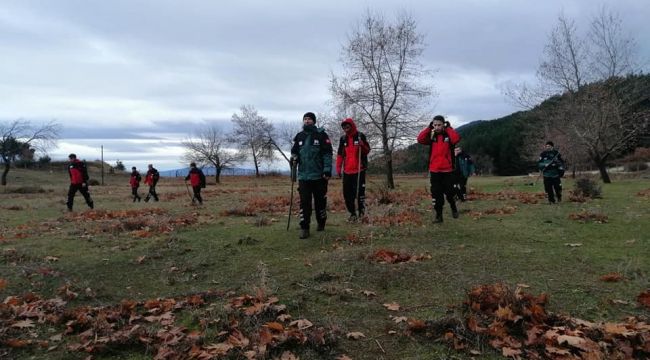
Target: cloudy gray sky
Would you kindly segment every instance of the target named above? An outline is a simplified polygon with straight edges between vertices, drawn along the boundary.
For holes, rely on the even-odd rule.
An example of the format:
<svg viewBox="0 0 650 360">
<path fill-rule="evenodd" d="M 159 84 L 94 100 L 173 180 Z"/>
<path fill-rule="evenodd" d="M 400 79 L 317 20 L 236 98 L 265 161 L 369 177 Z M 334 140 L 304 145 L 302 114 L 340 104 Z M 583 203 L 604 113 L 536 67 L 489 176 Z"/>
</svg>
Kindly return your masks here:
<svg viewBox="0 0 650 360">
<path fill-rule="evenodd" d="M 369 9 L 383 13 L 388 19 L 402 10 L 410 13 L 416 20 L 427 45 L 422 61 L 430 69 L 435 70 L 434 84 L 439 95 L 435 101 L 435 112 L 447 115 L 456 126 L 475 120 L 497 118 L 518 110 L 505 99 L 500 89 L 504 83 L 533 80 L 547 36 L 561 11 L 585 30 L 590 19 L 604 5 L 618 13 L 639 46 L 639 57 L 645 61 L 650 59 L 650 8 L 647 0 L 591 1 L 458 0 L 290 1 L 241 0 L 236 2 L 203 0 L 172 1 L 168 0 L 0 0 L 0 122 L 21 118 L 37 123 L 54 119 L 63 125 L 64 131 L 56 149 L 49 151 L 52 158 L 62 158 L 71 151 L 88 160 L 100 157 L 100 145 L 104 145 L 105 160 L 112 163 L 118 158 L 128 166 L 144 167 L 151 161 L 160 169 L 180 168 L 181 147 L 178 142 L 206 123 L 228 123 L 243 104 L 250 104 L 273 122 L 296 121 L 298 129 L 302 114 L 307 111 L 325 112 L 330 95 L 328 89 L 330 73 L 339 71 L 340 50 L 352 28 Z"/>
</svg>

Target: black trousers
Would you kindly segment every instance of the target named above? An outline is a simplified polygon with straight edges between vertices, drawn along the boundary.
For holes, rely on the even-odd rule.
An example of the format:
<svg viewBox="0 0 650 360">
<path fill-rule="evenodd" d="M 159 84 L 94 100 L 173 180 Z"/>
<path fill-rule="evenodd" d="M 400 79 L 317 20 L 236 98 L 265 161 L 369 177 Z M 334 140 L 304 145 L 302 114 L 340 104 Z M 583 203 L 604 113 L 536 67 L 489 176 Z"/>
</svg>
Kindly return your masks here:
<svg viewBox="0 0 650 360">
<path fill-rule="evenodd" d="M 200 185 L 198 186 L 192 186 L 194 199 L 198 200 L 199 203 L 202 204 L 201 190 L 201 186 Z"/>
<path fill-rule="evenodd" d="M 312 210 L 312 197 L 314 204 L 316 221 L 320 226 L 324 226 L 327 218 L 326 205 L 327 207 L 327 195 L 328 181 L 324 179 L 317 180 L 299 180 L 300 208 L 300 225 L 301 229 L 309 229 Z"/>
<path fill-rule="evenodd" d="M 136 186 L 137 187 L 132 187 L 132 192 L 133 200 L 134 202 L 139 199 L 140 199 L 140 197 L 138 193 L 138 187 Z"/>
<path fill-rule="evenodd" d="M 466 186 L 468 179 L 469 178 L 462 176 L 464 175 L 456 175 L 456 182 L 454 186 L 455 194 L 457 198 L 464 201 L 466 197 L 467 193 Z"/>
<path fill-rule="evenodd" d="M 349 174 L 343 173 L 343 194 L 346 208 L 350 214 L 357 215 L 355 208 L 355 200 L 358 206 L 359 216 L 363 215 L 365 211 L 365 194 L 366 172 L 365 170 L 357 174 Z M 358 194 L 357 191 L 357 181 L 359 185 Z"/>
<path fill-rule="evenodd" d="M 556 199 L 561 202 L 562 191 L 561 178 L 559 177 L 544 177 L 544 188 L 547 195 L 549 203 L 555 203 Z"/>
<path fill-rule="evenodd" d="M 70 184 L 68 193 L 67 206 L 68 210 L 72 210 L 73 206 L 74 198 L 77 191 L 81 193 L 85 200 L 87 204 L 90 208 L 93 208 L 93 202 L 88 191 L 88 187 L 81 184 Z"/>
<path fill-rule="evenodd" d="M 444 203 L 445 196 L 450 205 L 452 211 L 457 212 L 456 204 L 454 198 L 454 191 L 453 187 L 454 181 L 454 175 L 450 172 L 430 172 L 430 188 L 433 206 L 434 209 L 437 215 L 441 215 Z"/>
<path fill-rule="evenodd" d="M 149 197 L 153 197 L 155 201 L 160 201 L 156 192 L 155 185 L 150 185 L 149 188 L 148 193 L 145 199 L 147 201 L 151 198 Z"/>
</svg>

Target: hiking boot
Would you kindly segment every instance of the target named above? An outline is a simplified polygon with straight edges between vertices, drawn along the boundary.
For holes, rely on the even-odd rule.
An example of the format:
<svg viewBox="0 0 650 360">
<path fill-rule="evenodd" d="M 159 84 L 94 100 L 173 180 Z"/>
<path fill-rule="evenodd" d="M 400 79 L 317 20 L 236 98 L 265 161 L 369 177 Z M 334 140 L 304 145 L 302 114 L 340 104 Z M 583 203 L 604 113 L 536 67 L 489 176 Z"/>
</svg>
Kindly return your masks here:
<svg viewBox="0 0 650 360">
<path fill-rule="evenodd" d="M 151 199 L 149 197 L 145 197 L 144 201 L 147 202 Z"/>
<path fill-rule="evenodd" d="M 459 218 L 459 213 L 456 209 L 456 211 L 452 211 L 452 217 L 455 219 Z"/>
<path fill-rule="evenodd" d="M 91 208 L 89 209 L 94 209 L 94 204 L 95 203 L 92 202 L 88 203 L 88 206 Z"/>
<path fill-rule="evenodd" d="M 324 231 L 325 227 L 325 224 L 318 224 L 317 228 L 316 230 L 320 232 L 320 231 Z"/>
<path fill-rule="evenodd" d="M 307 239 L 310 235 L 309 229 L 301 229 L 299 237 L 301 239 Z"/>
<path fill-rule="evenodd" d="M 559 204 L 562 200 L 562 198 L 559 194 L 557 197 L 557 201 Z"/>
<path fill-rule="evenodd" d="M 347 222 L 354 223 L 352 222 L 357 222 L 358 219 L 356 215 L 355 214 L 351 214 L 347 220 Z"/>
<path fill-rule="evenodd" d="M 442 214 L 436 214 L 436 215 L 433 222 L 436 223 L 442 223 L 443 221 L 443 219 Z"/>
</svg>

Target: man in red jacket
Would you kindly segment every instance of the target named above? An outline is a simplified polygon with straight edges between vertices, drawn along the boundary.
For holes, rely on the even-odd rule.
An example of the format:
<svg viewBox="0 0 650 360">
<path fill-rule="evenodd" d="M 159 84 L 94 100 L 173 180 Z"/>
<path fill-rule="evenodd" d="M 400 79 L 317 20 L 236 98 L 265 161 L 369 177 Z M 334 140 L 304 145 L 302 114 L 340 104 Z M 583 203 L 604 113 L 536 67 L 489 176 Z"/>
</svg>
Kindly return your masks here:
<svg viewBox="0 0 650 360">
<path fill-rule="evenodd" d="M 435 215 L 434 223 L 443 223 L 442 211 L 444 203 L 445 196 L 450 205 L 453 217 L 457 219 L 459 215 L 454 198 L 453 185 L 454 180 L 453 173 L 453 146 L 460 141 L 460 136 L 441 115 L 436 115 L 433 119 L 429 126 L 421 131 L 417 138 L 418 143 L 431 146 L 429 156 L 430 188 Z"/>
<path fill-rule="evenodd" d="M 85 163 L 78 160 L 75 154 L 69 154 L 69 160 L 70 162 L 68 168 L 70 179 L 70 183 L 67 202 L 68 211 L 72 211 L 74 198 L 77 191 L 79 191 L 83 196 L 88 206 L 92 209 L 94 208 L 94 203 L 90 196 L 88 189 L 88 183 L 89 177 Z"/>
<path fill-rule="evenodd" d="M 156 186 L 159 179 L 159 174 L 158 170 L 153 167 L 152 164 L 148 164 L 148 170 L 145 177 L 145 184 L 149 186 L 148 193 L 144 200 L 148 202 L 152 196 L 156 202 L 160 200 L 156 192 Z"/>
<path fill-rule="evenodd" d="M 367 155 L 370 151 L 370 147 L 364 134 L 358 131 L 352 118 L 347 118 L 340 123 L 342 128 L 345 133 L 340 139 L 337 153 L 336 166 L 337 175 L 343 178 L 343 194 L 347 210 L 351 214 L 348 221 L 355 222 L 359 218 L 363 217 L 365 212 L 365 176 L 368 163 L 367 159 Z M 358 218 L 355 208 L 355 200 L 358 204 Z"/>
<path fill-rule="evenodd" d="M 191 161 L 190 166 L 189 174 L 185 177 L 185 181 L 190 180 L 190 184 L 193 190 L 193 197 L 192 202 L 193 204 L 195 199 L 202 205 L 201 189 L 206 187 L 206 181 L 205 176 L 201 169 L 197 168 L 196 163 Z"/>
<path fill-rule="evenodd" d="M 139 203 L 141 200 L 141 198 L 138 193 L 138 189 L 140 184 L 141 178 L 141 174 L 137 171 L 136 167 L 132 167 L 132 172 L 130 176 L 130 180 L 129 182 L 132 188 L 133 202 L 136 202 L 136 199 Z"/>
</svg>

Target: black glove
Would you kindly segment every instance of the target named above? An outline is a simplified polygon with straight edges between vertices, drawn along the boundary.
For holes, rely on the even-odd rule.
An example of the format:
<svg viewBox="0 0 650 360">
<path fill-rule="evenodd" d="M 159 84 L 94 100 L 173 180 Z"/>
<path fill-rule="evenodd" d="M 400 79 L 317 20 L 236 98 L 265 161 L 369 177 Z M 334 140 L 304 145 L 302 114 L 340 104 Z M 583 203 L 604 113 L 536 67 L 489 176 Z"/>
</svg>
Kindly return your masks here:
<svg viewBox="0 0 650 360">
<path fill-rule="evenodd" d="M 429 125 L 429 128 L 432 129 L 433 129 L 433 121 L 431 121 Z"/>
<path fill-rule="evenodd" d="M 331 178 L 331 172 L 323 172 L 322 175 L 324 177 Z"/>
</svg>

